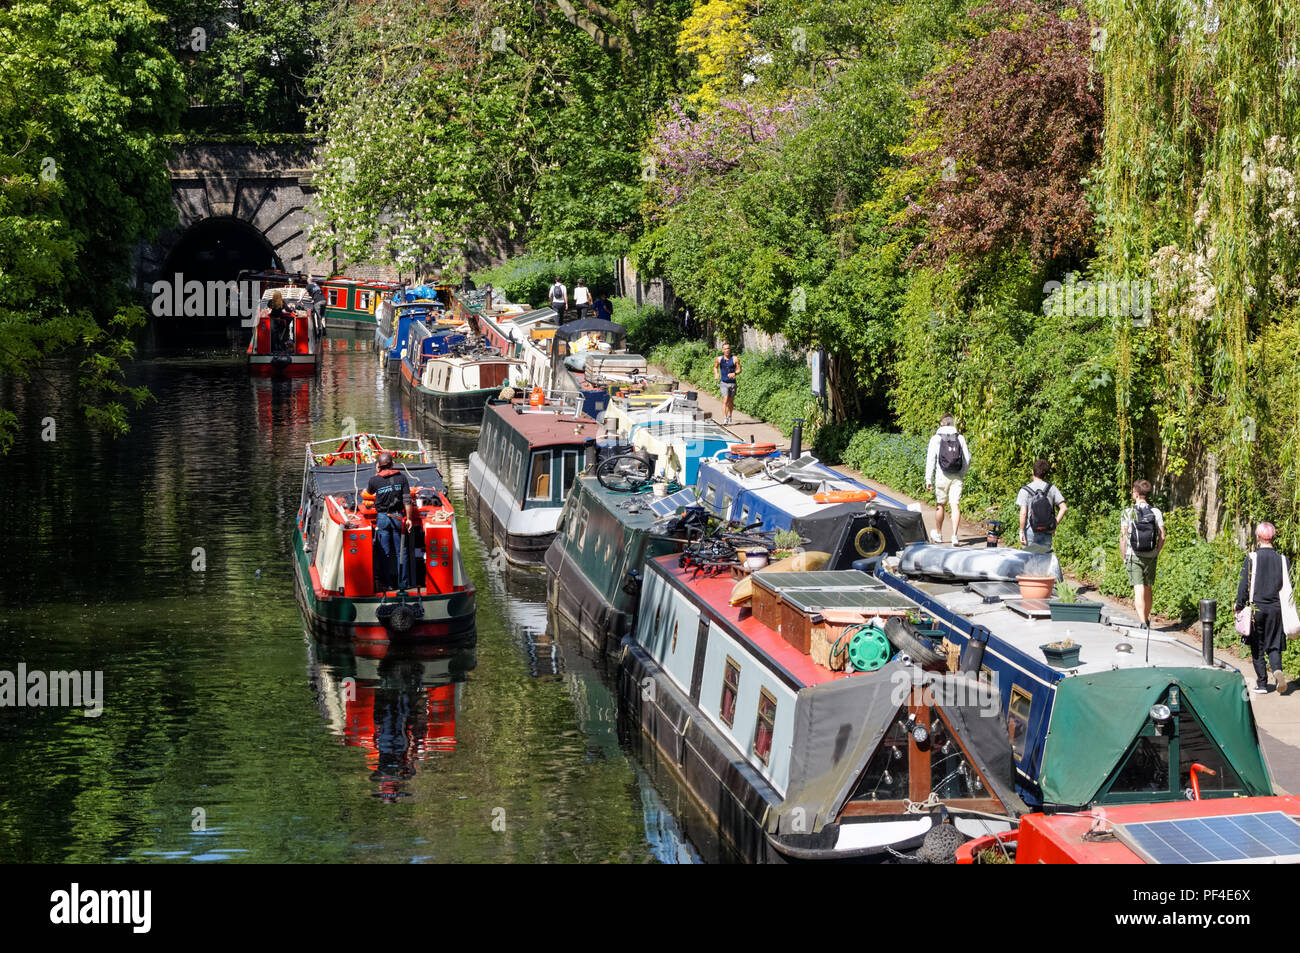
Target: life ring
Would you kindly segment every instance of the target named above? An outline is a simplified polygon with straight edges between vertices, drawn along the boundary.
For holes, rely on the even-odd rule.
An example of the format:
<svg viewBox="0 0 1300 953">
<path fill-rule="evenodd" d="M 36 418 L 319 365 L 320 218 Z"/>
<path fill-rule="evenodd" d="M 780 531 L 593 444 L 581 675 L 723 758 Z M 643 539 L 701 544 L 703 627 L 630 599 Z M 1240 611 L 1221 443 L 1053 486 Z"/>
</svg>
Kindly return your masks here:
<svg viewBox="0 0 1300 953">
<path fill-rule="evenodd" d="M 869 558 L 877 556 L 884 552 L 886 545 L 886 537 L 878 527 L 868 526 L 860 530 L 854 538 L 854 548 L 860 557 Z M 866 540 L 870 540 L 870 545 L 866 544 Z"/>
<path fill-rule="evenodd" d="M 814 499 L 818 504 L 857 502 L 868 502 L 876 498 L 876 492 L 871 490 L 843 490 L 820 492 L 814 494 Z"/>
<path fill-rule="evenodd" d="M 728 446 L 728 452 L 737 456 L 766 456 L 776 452 L 775 444 L 771 443 L 736 443 Z"/>
</svg>

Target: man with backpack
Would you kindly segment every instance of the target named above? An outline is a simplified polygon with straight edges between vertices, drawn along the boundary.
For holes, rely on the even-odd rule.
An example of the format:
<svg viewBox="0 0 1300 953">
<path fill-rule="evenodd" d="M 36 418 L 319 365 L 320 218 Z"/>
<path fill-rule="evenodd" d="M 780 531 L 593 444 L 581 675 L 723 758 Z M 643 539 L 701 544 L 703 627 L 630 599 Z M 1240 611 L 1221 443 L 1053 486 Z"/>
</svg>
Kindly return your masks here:
<svg viewBox="0 0 1300 953">
<path fill-rule="evenodd" d="M 1019 540 L 1022 547 L 1028 552 L 1047 553 L 1052 552 L 1053 538 L 1060 520 L 1068 508 L 1059 489 L 1045 479 L 1050 470 L 1049 461 L 1039 458 L 1032 466 L 1032 480 L 1020 489 L 1017 498 L 1020 525 Z"/>
<path fill-rule="evenodd" d="M 565 320 L 566 311 L 568 306 L 568 296 L 566 287 L 557 274 L 549 291 L 549 305 L 556 312 L 558 325 L 562 325 Z"/>
<path fill-rule="evenodd" d="M 1120 540 L 1120 553 L 1133 586 L 1136 614 L 1142 627 L 1149 628 L 1158 555 L 1165 542 L 1166 534 L 1161 511 L 1148 503 L 1152 485 L 1146 479 L 1138 479 L 1132 486 L 1134 506 L 1124 510 L 1121 517 Z"/>
<path fill-rule="evenodd" d="M 926 487 L 928 491 L 933 486 L 936 496 L 935 526 L 931 533 L 931 540 L 936 543 L 943 543 L 942 531 L 944 522 L 946 504 L 951 501 L 953 519 L 951 541 L 954 546 L 960 545 L 958 534 L 960 523 L 960 501 L 964 484 L 964 478 L 969 469 L 971 459 L 970 452 L 964 437 L 956 429 L 952 414 L 945 414 L 941 419 L 939 428 L 929 441 L 926 466 Z"/>
</svg>

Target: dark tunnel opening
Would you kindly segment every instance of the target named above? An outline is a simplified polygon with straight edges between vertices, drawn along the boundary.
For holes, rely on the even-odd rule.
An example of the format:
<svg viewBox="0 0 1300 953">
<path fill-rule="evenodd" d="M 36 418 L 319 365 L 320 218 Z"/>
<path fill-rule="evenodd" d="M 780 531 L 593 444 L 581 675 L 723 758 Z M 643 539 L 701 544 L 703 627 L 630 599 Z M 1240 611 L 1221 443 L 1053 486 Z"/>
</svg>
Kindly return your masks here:
<svg viewBox="0 0 1300 953">
<path fill-rule="evenodd" d="M 203 283 L 234 281 L 243 270 L 258 271 L 283 268 L 282 262 L 262 234 L 248 223 L 232 218 L 211 218 L 197 223 L 185 231 L 168 254 L 156 278 L 170 287 L 179 282 L 183 285 L 195 281 Z M 189 315 L 159 315 L 156 306 L 159 293 L 150 288 L 151 329 L 155 343 L 162 346 L 219 345 L 248 336 L 238 317 L 217 314 Z"/>
</svg>

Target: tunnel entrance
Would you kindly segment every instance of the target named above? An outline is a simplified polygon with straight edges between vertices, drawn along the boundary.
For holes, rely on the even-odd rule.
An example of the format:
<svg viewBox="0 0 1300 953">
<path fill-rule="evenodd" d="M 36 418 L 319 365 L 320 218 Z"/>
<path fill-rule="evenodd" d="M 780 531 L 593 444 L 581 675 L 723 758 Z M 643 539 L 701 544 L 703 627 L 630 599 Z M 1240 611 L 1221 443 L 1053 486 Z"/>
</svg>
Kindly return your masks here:
<svg viewBox="0 0 1300 953">
<path fill-rule="evenodd" d="M 170 283 L 177 281 L 221 282 L 234 281 L 243 270 L 258 271 L 283 268 L 282 262 L 266 239 L 256 228 L 237 218 L 209 218 L 192 225 L 182 234 L 165 259 L 158 275 L 160 280 Z M 238 319 L 223 315 L 199 316 L 154 316 L 150 322 L 155 343 L 164 346 L 207 345 L 222 344 L 248 336 Z"/>
</svg>

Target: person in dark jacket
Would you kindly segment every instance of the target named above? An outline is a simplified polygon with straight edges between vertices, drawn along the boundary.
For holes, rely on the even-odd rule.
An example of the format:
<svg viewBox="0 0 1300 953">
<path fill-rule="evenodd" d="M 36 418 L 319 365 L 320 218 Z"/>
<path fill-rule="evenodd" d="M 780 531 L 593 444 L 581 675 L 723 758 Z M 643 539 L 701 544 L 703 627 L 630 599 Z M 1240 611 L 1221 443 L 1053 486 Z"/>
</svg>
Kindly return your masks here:
<svg viewBox="0 0 1300 953">
<path fill-rule="evenodd" d="M 375 540 L 376 554 L 376 577 L 385 592 L 395 587 L 408 588 L 408 559 L 400 558 L 402 537 L 412 528 L 413 504 L 409 483 L 406 476 L 394 467 L 391 453 L 383 451 L 376 457 L 376 474 L 368 481 L 367 490 L 373 496 L 377 514 Z"/>
<path fill-rule="evenodd" d="M 1267 671 L 1272 668 L 1277 689 L 1280 694 L 1287 692 L 1287 678 L 1282 668 L 1281 655 L 1285 642 L 1282 618 L 1280 593 L 1283 587 L 1284 559 L 1272 546 L 1277 530 L 1271 522 L 1261 522 L 1256 528 L 1257 552 L 1247 555 L 1242 568 L 1234 611 L 1239 611 L 1249 603 L 1254 607 L 1251 635 L 1242 639 L 1250 647 L 1256 677 L 1255 694 L 1268 692 Z M 1253 603 L 1251 599 L 1251 572 L 1254 576 Z"/>
</svg>

